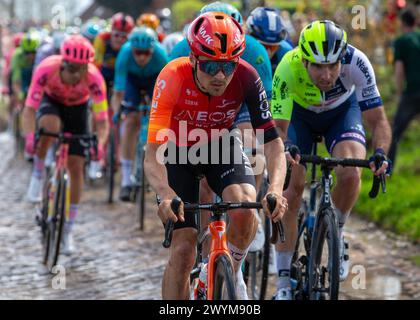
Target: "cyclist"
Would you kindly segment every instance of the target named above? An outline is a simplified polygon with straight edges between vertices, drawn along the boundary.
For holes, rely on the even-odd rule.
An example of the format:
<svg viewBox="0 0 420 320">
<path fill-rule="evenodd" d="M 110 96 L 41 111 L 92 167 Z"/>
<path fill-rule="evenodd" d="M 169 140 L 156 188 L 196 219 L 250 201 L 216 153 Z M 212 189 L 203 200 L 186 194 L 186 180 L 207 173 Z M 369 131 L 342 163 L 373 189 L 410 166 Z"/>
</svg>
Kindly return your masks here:
<svg viewBox="0 0 420 320">
<path fill-rule="evenodd" d="M 31 81 L 33 71 L 34 67 L 35 56 L 40 42 L 39 37 L 34 33 L 26 33 L 21 40 L 20 47 L 16 49 L 12 57 L 11 64 L 12 86 L 19 105 L 22 105 L 28 91 Z"/>
<path fill-rule="evenodd" d="M 165 37 L 166 38 L 162 41 L 162 45 L 165 49 L 168 55 L 169 56 L 176 45 L 185 38 L 183 34 L 179 32 L 174 32 L 176 33 L 172 33 Z"/>
<path fill-rule="evenodd" d="M 2 80 L 3 88 L 2 90 L 3 94 L 8 94 L 10 98 L 9 103 L 8 109 L 9 115 L 10 124 L 11 123 L 12 111 L 14 107 L 15 103 L 15 96 L 13 91 L 12 80 L 11 64 L 11 60 L 15 51 L 20 45 L 22 39 L 25 34 L 21 32 L 17 32 L 19 33 L 14 34 L 12 39 L 13 45 L 5 55 L 4 58 L 4 66 L 2 72 Z"/>
<path fill-rule="evenodd" d="M 207 12 L 195 19 L 188 31 L 188 42 L 191 48 L 190 58 L 183 57 L 170 62 L 161 72 L 156 82 L 149 125 L 148 142 L 146 148 L 145 171 L 152 187 L 162 201 L 159 207 L 158 214 L 164 224 L 170 219 L 175 222 L 175 226 L 169 260 L 164 274 L 162 295 L 163 299 L 189 299 L 189 275 L 195 260 L 196 244 L 196 225 L 194 217 L 190 215 L 183 216 L 182 207 L 178 218 L 172 211 L 170 207 L 171 200 L 177 195 L 185 202 L 196 203 L 199 199 L 199 182 L 197 177 L 204 175 L 212 189 L 226 201 L 255 201 L 256 195 L 254 176 L 247 157 L 243 152 L 240 138 L 223 139 L 230 136 L 236 115 L 244 101 L 249 107 L 253 128 L 261 130 L 261 143 L 265 143 L 265 152 L 271 184 L 268 191 L 277 197 L 278 202 L 272 217 L 276 221 L 281 218 L 287 206 L 282 195 L 282 191 L 285 173 L 285 158 L 283 152 L 283 144 L 275 129 L 263 84 L 254 68 L 240 58 L 245 48 L 245 35 L 239 23 L 232 17 L 220 12 Z M 247 299 L 246 289 L 240 266 L 244 260 L 257 228 L 257 220 L 253 210 L 234 210 L 229 213 L 230 223 L 228 234 L 228 247 L 232 255 L 236 276 L 236 287 L 238 299 Z M 171 161 L 172 157 L 181 156 L 197 151 L 196 138 L 187 141 L 187 136 L 194 137 L 200 136 L 199 146 L 209 151 L 202 161 L 195 162 L 185 158 L 185 162 Z M 157 154 L 163 152 L 161 145 L 165 142 L 163 136 L 169 137 L 167 154 L 170 161 L 165 165 L 161 164 Z M 233 154 L 240 155 L 241 162 L 233 163 L 232 158 Z M 228 142 L 218 147 L 219 140 Z M 264 208 L 268 209 L 264 198 Z M 230 161 L 221 161 L 230 157 Z"/>
<path fill-rule="evenodd" d="M 271 100 L 272 73 L 270 64 L 270 60 L 266 50 L 254 37 L 245 34 L 246 48 L 241 58 L 253 66 L 257 71 L 261 79 L 266 90 L 268 100 Z M 236 8 L 229 4 L 218 1 L 209 4 L 203 7 L 199 13 L 202 14 L 209 12 L 221 12 L 227 14 L 232 17 L 242 25 L 243 21 L 242 15 Z M 252 130 L 251 119 L 246 104 L 244 103 L 234 122 L 243 133 L 244 141 L 252 141 Z M 186 39 L 177 44 L 172 51 L 170 57 L 172 59 L 183 56 L 189 56 L 190 52 L 190 48 Z M 256 237 L 251 247 L 251 251 L 258 251 L 264 244 L 264 230 L 261 221 L 258 226 Z M 212 193 L 209 187 L 203 178 L 200 189 L 200 201 L 207 202 L 211 201 Z M 250 157 L 253 163 L 256 163 L 256 160 L 252 158 L 252 145 L 244 145 L 245 151 L 248 157 Z M 257 178 L 257 190 L 260 182 L 260 174 Z"/>
<path fill-rule="evenodd" d="M 272 112 L 279 128 L 283 139 L 288 138 L 286 145 L 291 144 L 297 145 L 302 154 L 310 154 L 313 141 L 313 134 L 323 134 L 327 149 L 333 157 L 365 158 L 366 154 L 364 129 L 362 123 L 362 116 L 372 132 L 375 155 L 383 160 L 380 168 L 376 170 L 372 161 L 372 170 L 378 175 L 389 169 L 386 155 L 391 139 L 390 128 L 376 83 L 374 71 L 369 60 L 363 52 L 348 44 L 346 32 L 332 21 L 324 20 L 313 22 L 305 27 L 301 33 L 298 47 L 286 54 L 277 68 L 273 80 Z M 291 299 L 290 278 L 290 265 L 297 236 L 297 216 L 304 187 L 306 168 L 286 154 L 293 167 L 290 183 L 285 195 L 289 202 L 289 210 L 285 216 L 286 243 L 278 246 L 278 260 L 279 277 L 275 299 Z M 352 208 L 357 200 L 360 190 L 361 169 L 356 168 L 346 168 L 340 167 L 336 169 L 337 182 L 332 195 L 333 204 L 338 218 L 340 243 L 340 280 L 343 281 L 348 275 L 350 264 L 348 253 L 348 245 L 343 236 L 343 227 Z"/>
<path fill-rule="evenodd" d="M 278 64 L 287 52 L 293 49 L 291 45 L 286 40 L 288 34 L 286 29 L 282 22 L 279 11 L 275 9 L 264 7 L 256 7 L 250 14 L 247 20 L 246 25 L 247 33 L 249 34 L 259 41 L 267 50 L 271 63 L 273 75 Z"/>
<path fill-rule="evenodd" d="M 164 39 L 166 36 L 160 29 L 160 20 L 158 16 L 152 13 L 142 13 L 138 18 L 136 22 L 137 22 L 137 26 L 143 26 L 148 27 L 152 29 L 157 33 L 159 42 L 162 43 Z"/>
<path fill-rule="evenodd" d="M 60 54 L 60 50 L 62 42 L 63 42 L 67 35 L 63 32 L 59 31 L 55 31 L 52 35 L 51 40 L 52 41 L 46 42 L 39 47 L 36 54 L 35 61 L 35 68 L 46 58 L 52 55 Z"/>
<path fill-rule="evenodd" d="M 121 144 L 122 156 L 121 160 L 122 174 L 120 197 L 121 201 L 130 201 L 130 196 L 132 191 L 131 174 L 135 155 L 137 136 L 140 124 L 140 113 L 138 109 L 141 99 L 141 90 L 145 90 L 148 96 L 152 97 L 154 84 L 159 73 L 168 62 L 168 58 L 166 53 L 162 46 L 158 43 L 156 32 L 150 28 L 146 27 L 136 27 L 130 35 L 129 41 L 122 48 L 117 58 L 114 90 L 111 102 L 114 114 L 118 114 L 120 107 L 124 118 L 124 128 L 121 139 Z"/>
<path fill-rule="evenodd" d="M 128 38 L 129 33 L 131 32 L 135 25 L 133 18 L 131 16 L 120 13 L 116 13 L 111 20 L 111 32 L 100 32 L 94 41 L 95 55 L 94 63 L 100 70 L 106 82 L 108 93 L 110 93 L 113 86 L 115 61 L 122 46 L 124 45 Z"/>
<path fill-rule="evenodd" d="M 65 132 L 77 134 L 88 134 L 88 123 L 89 101 L 91 97 L 94 103 L 92 107 L 96 124 L 98 139 L 98 158 L 103 157 L 103 146 L 108 136 L 108 120 L 106 90 L 104 80 L 98 69 L 93 64 L 94 50 L 90 42 L 80 35 L 74 35 L 67 38 L 63 43 L 61 49 L 61 55 L 53 55 L 44 60 L 36 69 L 26 102 L 23 116 L 25 132 L 27 133 L 27 149 L 34 149 L 34 136 L 35 128 L 42 128 L 49 132 L 60 132 L 60 127 Z M 63 243 L 64 247 L 63 252 L 68 254 L 74 251 L 72 232 L 74 222 L 78 212 L 83 188 L 83 181 L 85 146 L 84 141 L 74 141 L 70 144 L 68 166 L 71 180 L 70 201 L 70 215 L 64 226 Z M 41 202 L 41 193 L 45 170 L 44 160 L 49 146 L 54 139 L 41 137 L 39 141 L 34 159 L 34 165 L 30 183 L 27 194 L 27 199 L 31 202 Z"/>
</svg>

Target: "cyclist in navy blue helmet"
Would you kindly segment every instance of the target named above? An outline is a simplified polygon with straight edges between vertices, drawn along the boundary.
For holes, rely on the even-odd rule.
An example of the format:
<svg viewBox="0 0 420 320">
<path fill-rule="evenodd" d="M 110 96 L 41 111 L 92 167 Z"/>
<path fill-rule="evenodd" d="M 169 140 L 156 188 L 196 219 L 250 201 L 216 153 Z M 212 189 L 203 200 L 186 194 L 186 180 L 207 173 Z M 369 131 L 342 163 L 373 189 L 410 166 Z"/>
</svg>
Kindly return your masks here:
<svg viewBox="0 0 420 320">
<path fill-rule="evenodd" d="M 288 51 L 292 50 L 292 46 L 286 41 L 288 34 L 286 28 L 283 23 L 280 16 L 280 12 L 276 9 L 264 7 L 256 7 L 250 14 L 246 22 L 247 33 L 249 34 L 259 41 L 266 49 L 271 60 L 273 75 L 276 68 L 282 58 Z"/>
</svg>

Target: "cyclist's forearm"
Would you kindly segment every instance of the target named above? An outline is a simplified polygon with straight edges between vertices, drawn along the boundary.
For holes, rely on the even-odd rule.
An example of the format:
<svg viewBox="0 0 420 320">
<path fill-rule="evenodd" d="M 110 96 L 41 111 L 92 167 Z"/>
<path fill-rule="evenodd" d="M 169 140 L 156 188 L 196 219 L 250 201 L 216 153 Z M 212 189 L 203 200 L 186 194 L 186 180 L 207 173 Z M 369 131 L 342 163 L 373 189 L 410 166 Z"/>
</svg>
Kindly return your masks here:
<svg viewBox="0 0 420 320">
<path fill-rule="evenodd" d="M 391 134 L 391 129 L 389 123 L 385 118 L 385 120 L 381 119 L 373 129 L 372 131 L 373 133 L 373 147 L 374 149 L 381 148 L 387 153 L 389 150 L 391 142 L 392 132 Z"/>
<path fill-rule="evenodd" d="M 109 134 L 109 124 L 108 120 L 103 121 L 103 120 L 99 121 L 96 121 L 96 131 L 98 139 L 98 143 L 102 145 L 102 146 L 105 145 L 106 142 Z"/>
<path fill-rule="evenodd" d="M 111 106 L 114 113 L 118 112 L 121 105 L 122 101 L 124 97 L 124 92 L 122 91 L 114 91 L 114 92 L 111 99 Z"/>
<path fill-rule="evenodd" d="M 159 147 L 159 145 L 153 144 L 148 144 L 146 147 L 145 159 L 144 163 L 145 173 L 148 181 L 153 189 L 156 193 L 162 200 L 171 199 L 176 196 L 176 194 L 173 189 L 169 187 L 168 180 L 167 171 L 165 166 L 157 161 L 157 150 Z"/>
<path fill-rule="evenodd" d="M 281 139 L 278 138 L 264 145 L 264 151 L 266 159 L 270 183 L 270 189 L 278 190 L 279 193 L 281 193 L 283 189 L 284 182 L 286 174 L 286 160 L 284 150 L 284 145 Z"/>
<path fill-rule="evenodd" d="M 363 114 L 367 124 L 372 133 L 372 146 L 374 150 L 377 148 L 382 148 L 386 152 L 388 152 L 390 146 L 392 134 L 391 133 L 391 129 L 383 106 L 365 111 Z"/>
<path fill-rule="evenodd" d="M 31 133 L 35 132 L 36 122 L 36 110 L 33 108 L 29 106 L 25 106 L 23 110 L 22 119 L 22 125 L 25 136 L 29 133 Z"/>
</svg>

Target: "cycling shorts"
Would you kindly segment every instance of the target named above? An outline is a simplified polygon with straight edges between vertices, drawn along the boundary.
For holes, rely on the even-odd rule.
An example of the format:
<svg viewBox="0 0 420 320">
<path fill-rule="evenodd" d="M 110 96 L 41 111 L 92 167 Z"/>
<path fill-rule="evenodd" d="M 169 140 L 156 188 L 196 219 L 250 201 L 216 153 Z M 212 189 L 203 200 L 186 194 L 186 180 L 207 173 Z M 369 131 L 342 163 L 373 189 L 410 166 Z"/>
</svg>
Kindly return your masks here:
<svg viewBox="0 0 420 320">
<path fill-rule="evenodd" d="M 328 152 L 332 154 L 334 147 L 341 141 L 349 140 L 358 142 L 364 146 L 366 145 L 365 131 L 364 131 L 361 112 L 355 93 L 340 106 L 334 109 L 319 114 L 305 109 L 298 106 L 294 106 L 291 120 L 288 131 L 288 140 L 299 147 L 301 154 L 310 154 L 312 149 L 313 141 L 315 135 L 321 135 L 325 138 L 325 142 Z"/>
<path fill-rule="evenodd" d="M 89 134 L 89 128 L 88 124 L 89 114 L 89 101 L 83 104 L 74 106 L 66 106 L 57 102 L 45 94 L 44 95 L 39 108 L 37 111 L 37 123 L 44 115 L 54 115 L 60 118 L 63 132 L 69 132 L 73 134 Z M 69 148 L 69 155 L 75 155 L 84 157 L 88 155 L 89 142 L 80 139 L 71 141 Z"/>
<path fill-rule="evenodd" d="M 173 144 L 166 149 L 166 155 L 171 148 L 177 156 L 177 163 L 166 163 L 169 185 L 184 202 L 195 203 L 199 203 L 199 193 L 200 179 L 205 176 L 211 189 L 221 198 L 224 189 L 233 184 L 240 184 L 244 183 L 249 184 L 255 187 L 255 178 L 249 161 L 242 149 L 242 144 L 238 137 L 234 137 L 225 145 L 219 144 L 217 156 L 213 156 L 213 162 L 211 162 L 212 157 L 210 144 L 207 146 L 209 151 L 206 157 L 208 164 L 204 163 L 200 163 L 194 164 L 182 162 L 179 158 L 180 154 L 184 156 L 188 154 L 194 146 L 190 147 L 178 147 Z M 179 229 L 188 227 L 197 228 L 196 214 L 185 213 L 185 222 L 175 222 L 175 229 Z M 228 159 L 223 160 L 224 156 Z"/>
</svg>

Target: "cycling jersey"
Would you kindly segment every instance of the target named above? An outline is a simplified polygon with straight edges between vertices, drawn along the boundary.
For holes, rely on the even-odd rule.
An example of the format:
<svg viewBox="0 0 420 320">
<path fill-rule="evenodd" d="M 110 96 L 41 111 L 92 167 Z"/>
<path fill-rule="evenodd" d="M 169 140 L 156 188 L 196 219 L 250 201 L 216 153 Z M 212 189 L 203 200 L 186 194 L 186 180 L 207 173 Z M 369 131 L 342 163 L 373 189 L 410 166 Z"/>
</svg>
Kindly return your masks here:
<svg viewBox="0 0 420 320">
<path fill-rule="evenodd" d="M 278 137 L 274 122 L 272 118 L 267 97 L 262 82 L 255 69 L 245 61 L 240 59 L 239 65 L 231 81 L 222 96 L 210 96 L 199 90 L 195 82 L 192 68 L 189 58 L 183 57 L 171 62 L 163 69 L 158 78 L 155 86 L 150 117 L 148 137 L 148 143 L 156 143 L 161 144 L 165 142 L 158 139 L 158 133 L 163 133 L 169 129 L 179 135 L 174 142 L 179 146 L 192 146 L 196 141 L 187 141 L 188 133 L 194 129 L 203 129 L 211 140 L 220 137 L 219 130 L 232 128 L 237 114 L 243 102 L 247 103 L 254 129 L 262 129 L 264 133 L 264 140 L 260 143 L 266 143 Z"/>
<path fill-rule="evenodd" d="M 82 105 L 92 98 L 93 102 L 92 110 L 96 120 L 108 120 L 108 107 L 105 83 L 103 78 L 100 72 L 93 64 L 89 64 L 87 73 L 78 84 L 74 85 L 64 84 L 60 76 L 60 71 L 63 57 L 59 55 L 53 55 L 43 60 L 36 70 L 28 94 L 25 105 L 36 110 L 38 109 L 42 100 L 44 93 L 54 100 L 59 102 L 63 105 L 70 106 Z"/>
<path fill-rule="evenodd" d="M 40 46 L 37 50 L 36 56 L 35 59 L 35 65 L 34 63 L 35 68 L 46 58 L 55 54 L 59 54 L 59 50 L 56 50 L 56 49 L 53 43 L 47 42 L 46 42 Z"/>
<path fill-rule="evenodd" d="M 31 82 L 34 66 L 34 62 L 30 60 L 26 57 L 24 51 L 19 46 L 14 52 L 12 57 L 11 64 L 11 70 L 12 82 L 16 82 L 20 83 L 23 92 L 25 95 L 28 91 Z"/>
<path fill-rule="evenodd" d="M 343 60 L 340 75 L 333 88 L 329 92 L 324 92 L 320 90 L 315 86 L 310 78 L 308 73 L 302 62 L 301 50 L 297 48 L 287 53 L 282 60 L 276 70 L 273 80 L 272 110 L 274 119 L 282 119 L 290 121 L 293 108 L 300 107 L 316 113 L 320 113 L 332 110 L 340 106 L 355 93 L 359 106 L 362 111 L 382 106 L 382 101 L 376 83 L 374 71 L 370 62 L 364 53 L 354 47 L 349 45 L 345 56 Z"/>
<path fill-rule="evenodd" d="M 110 84 L 114 79 L 114 74 L 115 62 L 118 55 L 119 50 L 114 50 L 111 46 L 111 32 L 102 32 L 95 38 L 94 42 L 95 56 L 94 63 L 100 70 L 105 79 L 107 84 Z"/>
<path fill-rule="evenodd" d="M 293 48 L 287 41 L 282 41 L 280 44 L 278 49 L 274 55 L 271 60 L 272 72 L 274 74 L 277 67 L 280 62 L 286 53 L 294 49 Z"/>
<path fill-rule="evenodd" d="M 246 47 L 244 52 L 241 58 L 250 64 L 255 68 L 259 75 L 262 81 L 267 94 L 268 99 L 271 100 L 272 80 L 272 72 L 270 64 L 270 60 L 267 52 L 263 45 L 262 45 L 253 37 L 249 35 L 245 35 L 246 43 Z M 170 60 L 177 59 L 175 58 L 189 56 L 190 52 L 190 48 L 186 39 L 184 39 L 177 44 L 173 49 L 170 55 Z"/>
<path fill-rule="evenodd" d="M 116 65 L 116 69 L 114 83 L 114 91 L 125 91 L 127 84 L 127 78 L 130 74 L 138 77 L 144 79 L 154 77 L 156 78 L 159 73 L 162 69 L 168 62 L 168 57 L 165 51 L 161 45 L 157 43 L 155 43 L 152 56 L 150 61 L 146 66 L 142 67 L 137 64 L 133 55 L 131 44 L 130 42 L 127 42 L 121 49 L 118 55 Z"/>
</svg>

